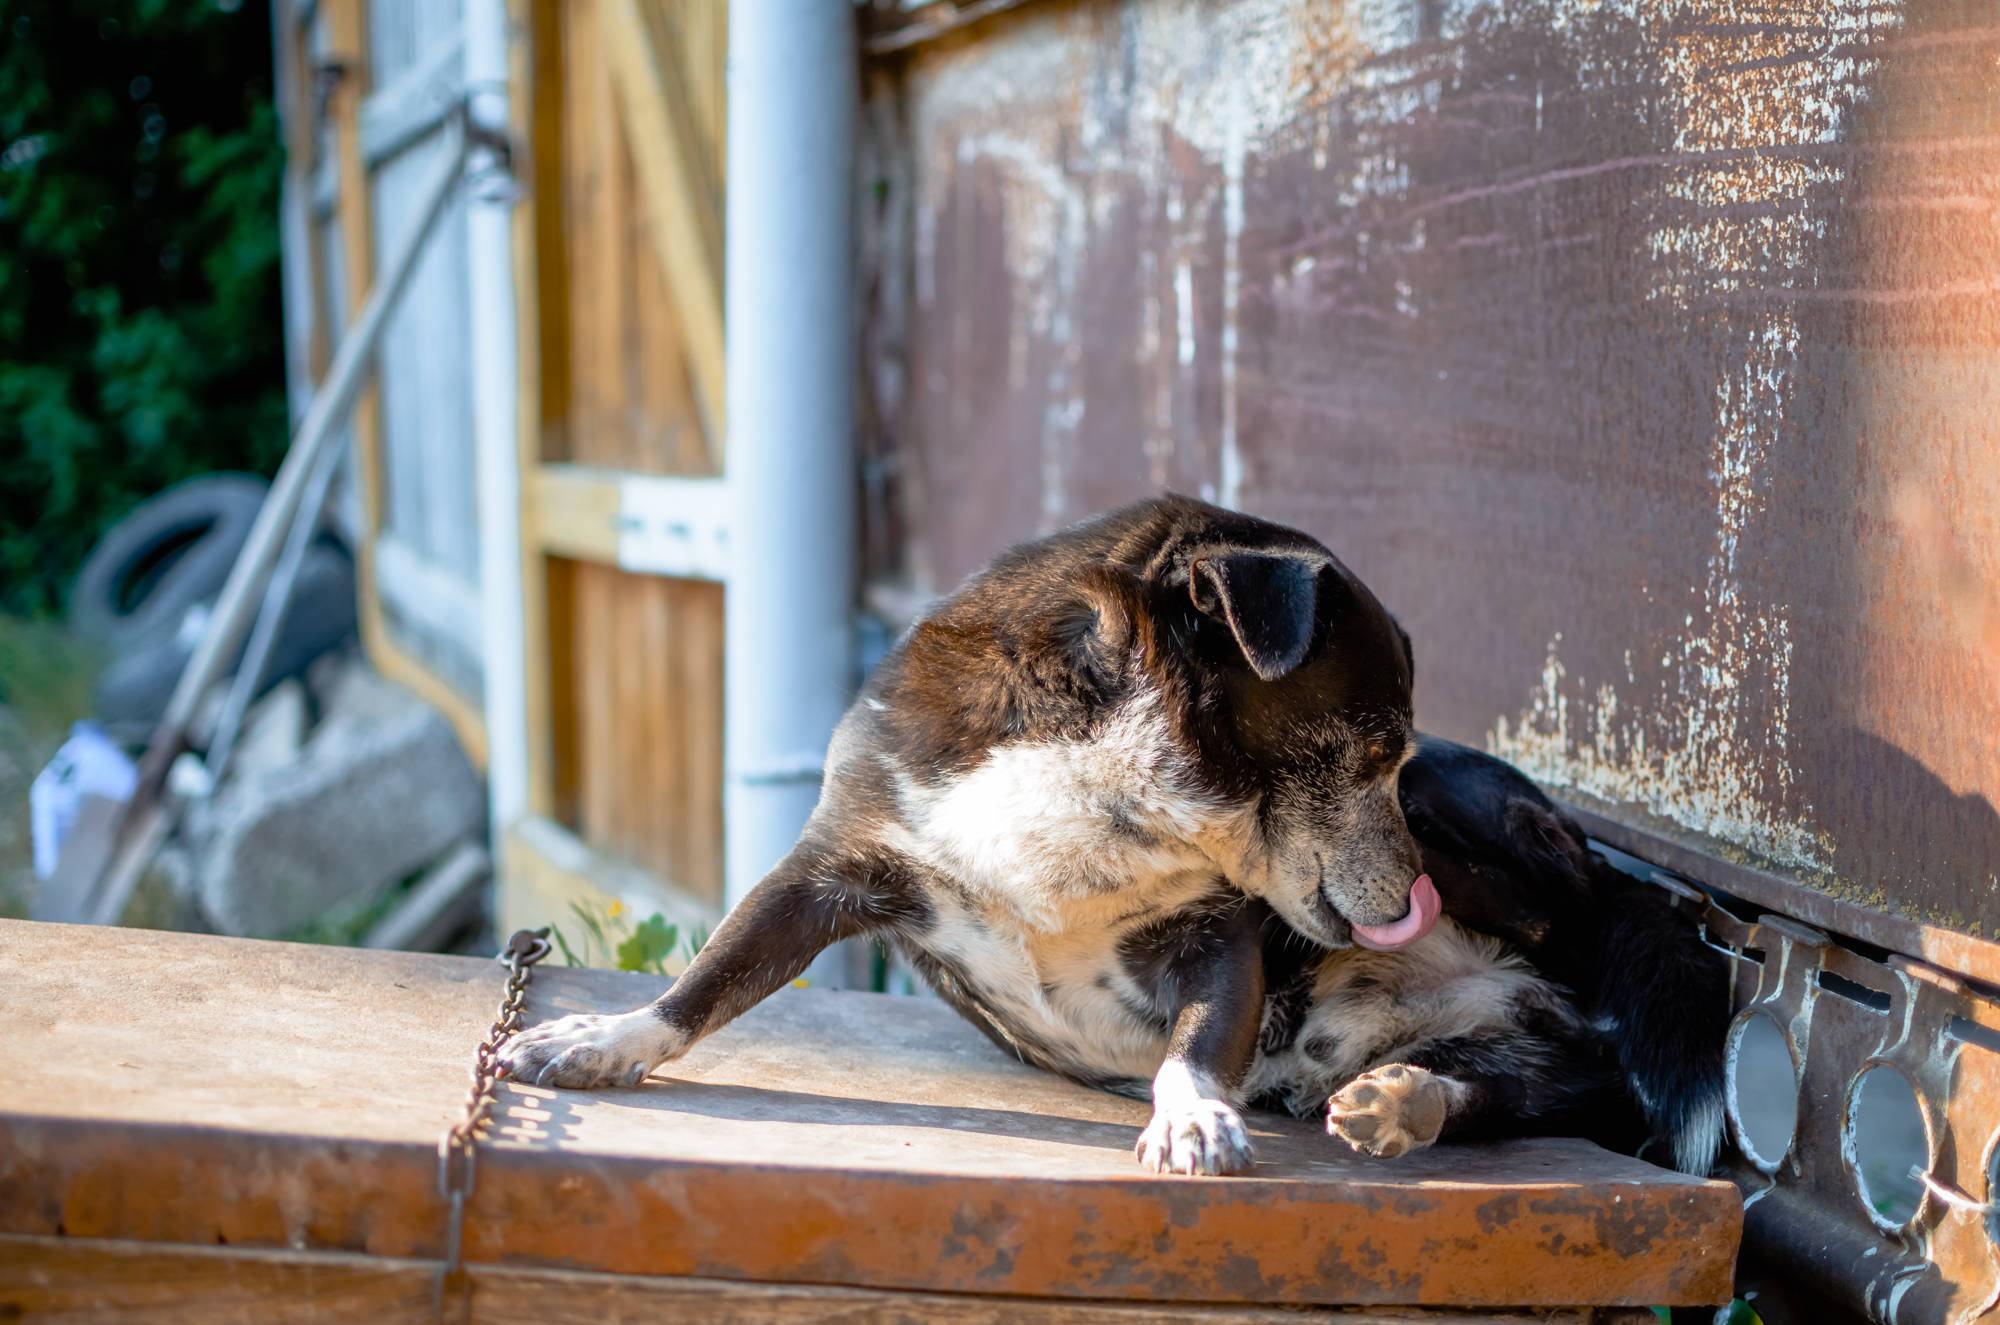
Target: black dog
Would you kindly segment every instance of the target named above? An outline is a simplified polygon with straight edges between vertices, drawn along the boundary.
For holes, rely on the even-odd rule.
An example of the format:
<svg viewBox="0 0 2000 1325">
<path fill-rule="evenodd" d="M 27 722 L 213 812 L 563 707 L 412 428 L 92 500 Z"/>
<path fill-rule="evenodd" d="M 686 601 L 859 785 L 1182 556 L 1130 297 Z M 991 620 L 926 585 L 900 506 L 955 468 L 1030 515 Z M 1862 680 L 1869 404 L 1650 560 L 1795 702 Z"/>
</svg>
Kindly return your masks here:
<svg viewBox="0 0 2000 1325">
<path fill-rule="evenodd" d="M 1723 1135 L 1725 1035 L 1731 1017 L 1727 962 L 1663 889 L 1621 873 L 1589 848 L 1585 833 L 1530 781 L 1496 758 L 1438 738 L 1422 735 L 1418 753 L 1402 771 L 1399 790 L 1407 822 L 1445 901 L 1445 913 L 1467 927 L 1501 938 L 1564 991 L 1586 1028 L 1580 1037 L 1566 1018 L 1546 1026 L 1542 1044 L 1425 1046 L 1408 1059 L 1489 1093 L 1488 1135 L 1533 1133 L 1582 1136 L 1630 1153 L 1657 1138 L 1677 1169 L 1707 1174 Z M 1544 1057 L 1550 1044 L 1563 1050 L 1553 1061 Z"/>
<path fill-rule="evenodd" d="M 1153 1169 L 1217 1174 L 1247 1166 L 1252 1152 L 1237 1106 L 1266 1098 L 1305 1113 L 1327 1108 L 1329 1132 L 1383 1157 L 1457 1134 L 1614 1130 L 1593 1104 L 1639 1096 L 1618 1115 L 1664 1128 L 1687 1163 L 1697 1161 L 1716 1117 L 1705 1076 L 1623 1071 L 1619 1044 L 1654 1027 L 1605 1019 L 1648 1017 L 1659 985 L 1626 980 L 1605 901 L 1611 884 L 1534 787 L 1468 751 L 1420 755 L 1410 724 L 1410 642 L 1363 584 L 1306 534 L 1182 498 L 1133 506 L 1007 553 L 918 621 L 873 675 L 833 738 L 822 797 L 797 846 L 728 917 L 673 988 L 653 1006 L 619 1016 L 570 1016 L 516 1036 L 501 1057 L 515 1078 L 566 1087 L 634 1083 L 793 978 L 829 943 L 864 933 L 888 938 L 946 999 L 1012 1053 L 1083 1083 L 1152 1097 L 1155 1112 L 1137 1151 Z M 1444 921 L 1427 865 L 1463 888 L 1468 916 L 1523 947 Z M 1695 961 L 1672 927 L 1640 930 L 1645 960 Z M 1406 796 L 1432 831 L 1413 839 L 1397 784 L 1412 758 L 1423 769 Z"/>
</svg>

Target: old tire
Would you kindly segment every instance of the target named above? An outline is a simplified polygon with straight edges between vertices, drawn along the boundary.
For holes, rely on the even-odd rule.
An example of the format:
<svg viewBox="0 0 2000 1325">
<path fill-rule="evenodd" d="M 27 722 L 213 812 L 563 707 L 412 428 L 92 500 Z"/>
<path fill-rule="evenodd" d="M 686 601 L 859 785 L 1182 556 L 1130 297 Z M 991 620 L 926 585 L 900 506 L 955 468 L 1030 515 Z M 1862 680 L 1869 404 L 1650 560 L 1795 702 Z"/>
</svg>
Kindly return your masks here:
<svg viewBox="0 0 2000 1325">
<path fill-rule="evenodd" d="M 301 565 L 283 623 L 274 641 L 253 698 L 288 676 L 299 673 L 316 657 L 343 641 L 356 627 L 355 577 L 352 562 L 343 548 L 324 539 L 310 549 Z M 121 740 L 141 740 L 163 713 L 191 653 L 191 646 L 170 634 L 119 656 L 100 676 L 94 692 L 95 709 L 106 730 Z M 240 644 L 230 669 L 242 658 Z"/>
<path fill-rule="evenodd" d="M 213 599 L 219 593 L 261 507 L 268 485 L 253 476 L 227 473 L 202 476 L 173 486 L 144 502 L 106 533 L 86 560 L 71 590 L 68 619 L 73 631 L 118 655 L 161 641 L 170 642 L 190 606 Z"/>
</svg>

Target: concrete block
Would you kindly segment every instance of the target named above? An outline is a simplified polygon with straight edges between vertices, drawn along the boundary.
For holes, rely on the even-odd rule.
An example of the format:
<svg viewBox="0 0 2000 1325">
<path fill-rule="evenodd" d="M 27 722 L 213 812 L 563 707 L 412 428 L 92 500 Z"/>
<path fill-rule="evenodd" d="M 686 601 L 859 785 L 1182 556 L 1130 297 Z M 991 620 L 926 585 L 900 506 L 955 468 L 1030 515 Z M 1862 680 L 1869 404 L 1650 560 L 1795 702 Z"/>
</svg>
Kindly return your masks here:
<svg viewBox="0 0 2000 1325">
<path fill-rule="evenodd" d="M 196 829 L 200 852 L 199 891 L 202 908 L 220 932 L 249 937 L 279 937 L 340 904 L 368 895 L 420 869 L 468 837 L 484 837 L 484 790 L 443 715 L 409 691 L 356 662 L 331 686 L 324 717 L 293 761 L 248 771 L 221 786 Z"/>
<path fill-rule="evenodd" d="M 305 688 L 296 678 L 286 678 L 253 705 L 244 716 L 231 765 L 233 772 L 240 777 L 252 776 L 294 762 L 302 750 L 307 724 L 307 698 Z"/>
</svg>

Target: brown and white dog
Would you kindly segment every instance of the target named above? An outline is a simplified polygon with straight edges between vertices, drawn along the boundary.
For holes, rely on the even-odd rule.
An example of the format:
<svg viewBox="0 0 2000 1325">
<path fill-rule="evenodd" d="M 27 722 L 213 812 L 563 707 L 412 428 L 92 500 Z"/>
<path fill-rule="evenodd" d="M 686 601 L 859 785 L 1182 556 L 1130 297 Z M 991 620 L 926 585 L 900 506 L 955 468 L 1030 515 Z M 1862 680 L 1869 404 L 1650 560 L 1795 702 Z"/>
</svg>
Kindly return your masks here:
<svg viewBox="0 0 2000 1325">
<path fill-rule="evenodd" d="M 1489 759 L 1412 732 L 1410 642 L 1368 589 L 1319 543 L 1298 531 L 1187 499 L 1167 497 L 1126 508 L 1006 553 L 917 622 L 870 678 L 832 739 L 822 797 L 798 844 L 726 919 L 673 987 L 653 1005 L 620 1016 L 570 1015 L 515 1036 L 501 1057 L 515 1079 L 570 1088 L 635 1083 L 794 978 L 830 943 L 862 934 L 885 938 L 958 1010 L 1020 1058 L 1089 1085 L 1150 1096 L 1155 1110 L 1136 1152 L 1155 1171 L 1216 1174 L 1246 1168 L 1253 1149 L 1238 1109 L 1254 1101 L 1327 1116 L 1329 1131 L 1363 1152 L 1390 1157 L 1448 1136 L 1573 1130 L 1630 1146 L 1649 1131 L 1669 1137 L 1683 1166 L 1706 1168 L 1719 1118 L 1720 1027 L 1669 1017 L 1664 1069 L 1647 1079 L 1619 1054 L 1620 1019 L 1659 987 L 1605 997 L 1600 937 L 1604 875 L 1576 832 L 1531 785 Z M 1694 970 L 1715 957 L 1668 920 L 1639 935 L 1636 950 Z M 1398 775 L 1414 757 L 1432 762 L 1420 815 L 1433 829 L 1421 847 L 1407 825 Z M 1516 947 L 1446 919 L 1427 867 L 1461 880 L 1466 906 Z M 1713 1030 L 1715 1069 L 1675 1067 L 1681 1048 Z M 1540 964 L 1518 949 L 1560 940 Z"/>
</svg>

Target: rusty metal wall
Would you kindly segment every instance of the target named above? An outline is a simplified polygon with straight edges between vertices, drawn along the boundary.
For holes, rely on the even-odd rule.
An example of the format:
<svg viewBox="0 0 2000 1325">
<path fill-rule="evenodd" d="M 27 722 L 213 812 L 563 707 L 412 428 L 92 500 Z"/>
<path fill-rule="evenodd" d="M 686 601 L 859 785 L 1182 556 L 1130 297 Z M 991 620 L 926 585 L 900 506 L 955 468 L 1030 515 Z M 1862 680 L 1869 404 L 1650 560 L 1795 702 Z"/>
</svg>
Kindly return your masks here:
<svg viewBox="0 0 2000 1325">
<path fill-rule="evenodd" d="M 1312 531 L 1368 581 L 1415 635 L 1420 725 L 1509 758 L 1600 819 L 1827 903 L 1818 920 L 1935 959 L 1999 979 L 2000 823 L 2000 5 L 1973 0 L 1537 0 L 1482 6 L 1455 0 L 1130 0 L 1031 4 L 876 63 L 864 208 L 872 469 L 898 476 L 902 572 L 919 590 L 946 589 L 1006 544 L 1164 488 L 1200 493 Z M 1926 933 L 1958 944 L 1942 957 L 1916 940 Z"/>
</svg>

